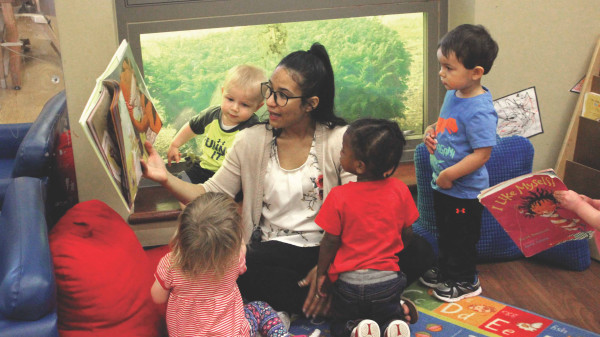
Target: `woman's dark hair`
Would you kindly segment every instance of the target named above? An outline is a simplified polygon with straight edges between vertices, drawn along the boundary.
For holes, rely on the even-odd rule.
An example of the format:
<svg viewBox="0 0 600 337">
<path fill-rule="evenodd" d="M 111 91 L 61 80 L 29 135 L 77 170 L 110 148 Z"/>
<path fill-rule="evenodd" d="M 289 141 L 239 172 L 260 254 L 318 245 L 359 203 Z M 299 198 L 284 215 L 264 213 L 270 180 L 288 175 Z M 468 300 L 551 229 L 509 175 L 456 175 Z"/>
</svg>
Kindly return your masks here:
<svg viewBox="0 0 600 337">
<path fill-rule="evenodd" d="M 286 68 L 291 71 L 291 76 L 301 89 L 303 96 L 308 97 L 316 96 L 319 97 L 319 103 L 317 107 L 311 111 L 311 118 L 317 122 L 321 123 L 331 128 L 340 125 L 346 125 L 347 123 L 344 119 L 335 115 L 334 108 L 335 88 L 333 71 L 329 56 L 324 46 L 319 43 L 314 43 L 308 51 L 301 50 L 293 52 L 283 58 L 278 65 Z M 302 103 L 306 103 L 304 97 Z"/>
<path fill-rule="evenodd" d="M 377 179 L 386 178 L 392 175 L 398 167 L 406 142 L 403 134 L 396 122 L 384 119 L 365 118 L 357 120 L 350 124 L 346 132 L 349 138 L 351 147 L 356 158 L 364 162 L 366 166 L 367 175 Z"/>
</svg>

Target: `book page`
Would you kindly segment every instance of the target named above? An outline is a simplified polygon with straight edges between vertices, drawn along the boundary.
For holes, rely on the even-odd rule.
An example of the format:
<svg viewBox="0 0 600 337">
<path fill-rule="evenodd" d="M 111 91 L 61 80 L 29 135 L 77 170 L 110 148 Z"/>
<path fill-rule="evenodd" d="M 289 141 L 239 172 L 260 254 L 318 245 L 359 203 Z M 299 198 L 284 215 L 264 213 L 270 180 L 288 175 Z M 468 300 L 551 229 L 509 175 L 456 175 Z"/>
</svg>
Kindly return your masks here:
<svg viewBox="0 0 600 337">
<path fill-rule="evenodd" d="M 110 117 L 109 110 L 112 99 L 110 94 L 106 87 L 103 86 L 97 104 L 92 111 L 86 122 L 96 144 L 96 146 L 110 171 L 112 177 L 119 185 L 121 182 L 122 168 L 118 159 L 120 156 L 118 146 L 114 143 L 113 139 L 117 139 L 113 129 L 108 127 L 108 120 Z"/>
<path fill-rule="evenodd" d="M 144 145 L 145 140 L 153 143 L 162 126 L 161 118 L 153 103 L 127 41 L 124 40 L 119 47 L 105 70 L 100 76 L 79 121 L 86 135 L 106 172 L 110 177 L 116 190 L 130 212 L 132 208 L 142 174 L 140 159 L 148 157 Z"/>
</svg>

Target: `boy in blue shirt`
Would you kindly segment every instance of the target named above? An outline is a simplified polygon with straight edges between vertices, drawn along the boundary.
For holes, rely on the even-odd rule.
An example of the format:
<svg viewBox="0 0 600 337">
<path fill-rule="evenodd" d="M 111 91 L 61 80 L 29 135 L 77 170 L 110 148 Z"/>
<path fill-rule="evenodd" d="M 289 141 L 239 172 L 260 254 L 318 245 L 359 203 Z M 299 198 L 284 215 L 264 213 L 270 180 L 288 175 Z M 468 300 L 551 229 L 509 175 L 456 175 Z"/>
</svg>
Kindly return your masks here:
<svg viewBox="0 0 600 337">
<path fill-rule="evenodd" d="M 434 208 L 439 236 L 439 252 L 438 267 L 429 270 L 420 279 L 421 283 L 434 288 L 434 297 L 447 302 L 455 302 L 461 299 L 479 295 L 481 288 L 476 269 L 477 243 L 480 237 L 481 219 L 483 207 L 478 201 L 477 196 L 481 191 L 489 186 L 488 174 L 485 165 L 496 142 L 497 115 L 490 92 L 481 85 L 481 79 L 491 68 L 498 52 L 498 46 L 483 26 L 465 24 L 457 27 L 444 36 L 438 46 L 437 55 L 441 68 L 439 72 L 440 78 L 447 91 L 438 121 L 426 129 L 424 140 L 430 154 L 430 161 L 433 171 L 431 184 L 434 190 Z"/>
</svg>

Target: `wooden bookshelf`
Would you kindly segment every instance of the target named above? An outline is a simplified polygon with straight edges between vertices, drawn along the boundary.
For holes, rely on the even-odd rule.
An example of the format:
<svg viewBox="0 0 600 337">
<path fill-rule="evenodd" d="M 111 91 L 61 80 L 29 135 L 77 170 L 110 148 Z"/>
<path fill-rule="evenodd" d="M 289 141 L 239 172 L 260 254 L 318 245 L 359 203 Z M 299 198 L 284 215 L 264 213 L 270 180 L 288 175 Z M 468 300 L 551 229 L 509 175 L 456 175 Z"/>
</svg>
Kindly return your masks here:
<svg viewBox="0 0 600 337">
<path fill-rule="evenodd" d="M 590 64 L 575 108 L 564 140 L 561 149 L 559 153 L 557 162 L 555 166 L 555 170 L 559 177 L 565 179 L 565 168 L 567 164 L 567 161 L 573 161 L 573 158 L 577 141 L 577 136 L 579 128 L 579 123 L 584 101 L 585 94 L 590 91 L 592 87 L 593 77 L 600 75 L 600 38 L 593 53 L 592 59 Z M 592 144 L 588 143 L 588 146 L 592 146 L 597 147 L 597 144 Z"/>
</svg>

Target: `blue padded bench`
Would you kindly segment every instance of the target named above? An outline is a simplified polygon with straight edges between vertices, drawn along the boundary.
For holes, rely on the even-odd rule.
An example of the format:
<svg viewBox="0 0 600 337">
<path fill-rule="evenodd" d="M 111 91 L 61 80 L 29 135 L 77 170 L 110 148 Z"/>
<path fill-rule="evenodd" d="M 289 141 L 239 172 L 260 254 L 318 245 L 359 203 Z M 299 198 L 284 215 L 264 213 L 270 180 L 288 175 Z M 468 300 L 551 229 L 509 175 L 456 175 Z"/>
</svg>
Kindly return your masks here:
<svg viewBox="0 0 600 337">
<path fill-rule="evenodd" d="M 57 301 L 56 286 L 48 238 L 48 228 L 45 216 L 46 180 L 30 177 L 19 177 L 11 180 L 6 190 L 6 197 L 0 213 L 0 336 L 7 337 L 33 336 L 40 337 L 58 337 L 57 320 Z"/>
<path fill-rule="evenodd" d="M 0 208 L 12 176 L 13 169 L 17 155 L 18 149 L 30 128 L 33 123 L 22 123 L 18 124 L 1 124 L 0 127 Z"/>
<path fill-rule="evenodd" d="M 39 115 L 33 123 L 11 124 L 0 124 L 0 208 L 2 205 L 7 188 L 13 178 L 25 176 L 40 178 L 49 176 L 56 164 L 54 154 L 60 134 L 69 128 L 66 104 L 66 96 L 64 90 L 47 101 Z"/>
<path fill-rule="evenodd" d="M 519 136 L 511 136 L 503 138 L 497 138 L 498 142 L 492 151 L 490 159 L 486 164 L 489 173 L 490 185 L 491 186 L 515 177 L 532 172 L 534 150 L 530 141 L 526 138 Z M 417 182 L 419 218 L 413 226 L 413 230 L 427 239 L 433 245 L 436 255 L 438 254 L 437 235 L 433 205 L 433 190 L 430 184 L 432 177 L 432 171 L 429 160 L 429 154 L 424 144 L 420 144 L 416 148 L 414 158 Z M 477 247 L 479 262 L 485 262 L 515 260 L 523 257 L 522 253 L 501 226 L 485 208 L 482 217 L 482 224 L 481 237 Z M 531 258 L 572 270 L 585 270 L 590 266 L 591 262 L 588 240 L 579 240 L 564 243 L 540 253 Z"/>
</svg>

